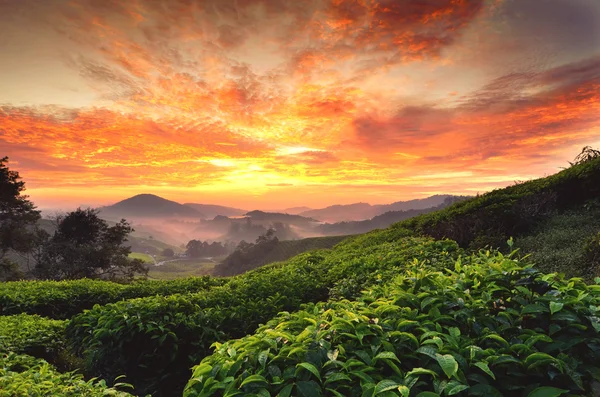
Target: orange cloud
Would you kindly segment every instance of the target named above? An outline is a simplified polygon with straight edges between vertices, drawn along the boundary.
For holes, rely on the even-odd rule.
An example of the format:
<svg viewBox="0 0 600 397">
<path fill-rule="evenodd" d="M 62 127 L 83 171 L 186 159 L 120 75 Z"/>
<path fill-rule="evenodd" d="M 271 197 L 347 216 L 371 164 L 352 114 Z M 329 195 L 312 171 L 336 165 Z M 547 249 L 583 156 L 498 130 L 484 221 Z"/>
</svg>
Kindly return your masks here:
<svg viewBox="0 0 600 397">
<path fill-rule="evenodd" d="M 84 196 L 90 187 L 117 188 L 124 194 L 158 186 L 173 198 L 188 191 L 238 197 L 237 206 L 250 195 L 269 201 L 304 194 L 314 195 L 315 203 L 330 204 L 332 200 L 353 200 L 352 194 L 368 195 L 378 203 L 435 192 L 466 193 L 541 174 L 565 159 L 562 151 L 597 142 L 600 89 L 600 58 L 592 53 L 585 61 L 567 61 L 511 70 L 487 70 L 474 77 L 470 71 L 449 76 L 449 72 L 466 65 L 455 65 L 467 44 L 480 39 L 474 28 L 487 23 L 489 31 L 503 27 L 502 1 L 466 0 L 321 0 L 306 2 L 289 0 L 119 1 L 52 1 L 52 7 L 30 13 L 66 40 L 71 47 L 56 56 L 86 80 L 96 99 L 96 107 L 29 106 L 11 102 L 0 107 L 0 147 L 17 162 L 32 190 L 59 196 L 74 188 Z M 481 65 L 493 63 L 494 53 L 481 53 Z M 492 48 L 510 47 L 505 42 Z"/>
</svg>

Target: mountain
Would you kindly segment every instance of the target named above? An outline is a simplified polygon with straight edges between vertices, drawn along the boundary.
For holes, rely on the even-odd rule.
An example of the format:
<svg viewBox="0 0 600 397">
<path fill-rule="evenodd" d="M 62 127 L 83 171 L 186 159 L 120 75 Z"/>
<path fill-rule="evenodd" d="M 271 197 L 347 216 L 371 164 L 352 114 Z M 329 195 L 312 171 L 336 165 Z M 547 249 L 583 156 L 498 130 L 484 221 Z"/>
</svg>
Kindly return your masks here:
<svg viewBox="0 0 600 397">
<path fill-rule="evenodd" d="M 225 216 L 227 217 L 244 215 L 247 211 L 242 209 L 236 208 L 217 205 L 206 204 L 188 203 L 183 204 L 205 215 L 207 219 L 212 219 L 217 216 Z"/>
<path fill-rule="evenodd" d="M 192 208 L 164 198 L 151 194 L 140 194 L 124 200 L 109 206 L 100 208 L 100 214 L 103 218 L 112 219 L 123 218 L 127 219 L 152 218 L 181 218 L 202 219 L 207 217 L 204 214 Z"/>
<path fill-rule="evenodd" d="M 356 204 L 342 205 L 333 205 L 322 209 L 318 209 L 302 212 L 299 215 L 316 219 L 326 222 L 357 221 L 371 218 L 376 215 L 377 215 L 370 204 L 366 203 L 354 203 Z"/>
<path fill-rule="evenodd" d="M 314 229 L 323 235 L 333 236 L 359 234 L 366 233 L 376 229 L 381 229 L 386 228 L 395 223 L 423 214 L 438 211 L 458 202 L 468 199 L 466 196 L 445 196 L 445 200 L 440 204 L 436 206 L 416 209 L 389 211 L 366 220 L 343 222 L 339 222 L 331 224 L 327 223 L 318 226 Z M 421 200 L 424 203 L 427 199 Z M 389 206 L 380 206 L 384 208 Z M 391 206 L 396 203 L 388 205 Z"/>
<path fill-rule="evenodd" d="M 435 207 L 439 206 L 444 203 L 447 198 L 456 197 L 456 196 L 445 194 L 443 195 L 434 195 L 426 198 L 420 199 L 416 199 L 405 201 L 400 201 L 385 205 L 374 205 L 373 208 L 375 208 L 378 215 L 391 211 L 398 211 L 417 210 Z M 462 197 L 467 199 L 467 196 Z"/>
<path fill-rule="evenodd" d="M 317 219 L 321 221 L 331 223 L 338 222 L 367 220 L 390 211 L 399 211 L 418 210 L 440 206 L 448 197 L 452 197 L 452 195 L 435 195 L 426 198 L 395 202 L 390 204 L 380 205 L 371 205 L 367 203 L 358 203 L 347 205 L 335 205 L 324 208 L 301 212 L 300 215 Z"/>
<path fill-rule="evenodd" d="M 305 212 L 313 210 L 314 209 L 309 207 L 303 206 L 299 206 L 301 207 L 295 207 L 287 208 L 281 211 L 281 212 L 294 215 L 297 215 L 303 212 Z"/>
</svg>

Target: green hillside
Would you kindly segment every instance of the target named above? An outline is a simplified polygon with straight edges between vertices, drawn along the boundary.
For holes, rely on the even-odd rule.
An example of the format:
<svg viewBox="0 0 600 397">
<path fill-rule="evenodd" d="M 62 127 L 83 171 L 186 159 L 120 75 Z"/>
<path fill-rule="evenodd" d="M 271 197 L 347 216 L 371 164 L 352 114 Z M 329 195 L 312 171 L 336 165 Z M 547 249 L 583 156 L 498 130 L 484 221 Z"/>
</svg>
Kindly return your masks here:
<svg viewBox="0 0 600 397">
<path fill-rule="evenodd" d="M 597 220 L 600 191 L 600 158 L 582 162 L 552 176 L 500 189 L 439 211 L 397 223 L 389 228 L 345 239 L 330 249 L 312 251 L 226 279 L 154 281 L 140 289 L 96 281 L 91 289 L 90 280 L 44 284 L 37 282 L 2 283 L 0 292 L 7 291 L 0 320 L 0 396 L 25 395 L 57 395 L 114 395 L 113 385 L 122 395 L 199 396 L 400 396 L 405 397 L 476 396 L 537 397 L 560 396 L 597 396 L 600 383 L 600 238 Z M 63 370 L 81 370 L 91 382 Z M 106 284 L 105 299 L 90 291 L 103 291 Z M 48 320 L 35 315 L 52 316 L 63 320 Z M 568 277 L 550 271 L 568 271 Z M 124 381 L 133 385 L 132 389 L 118 383 Z M 503 253 L 487 246 L 501 246 Z M 158 288 L 168 282 L 171 288 Z"/>
<path fill-rule="evenodd" d="M 258 262 L 258 266 L 270 263 L 284 261 L 304 252 L 320 249 L 329 249 L 349 236 L 328 236 L 326 237 L 317 237 L 294 240 L 281 241 L 276 245 L 274 249 Z"/>
</svg>

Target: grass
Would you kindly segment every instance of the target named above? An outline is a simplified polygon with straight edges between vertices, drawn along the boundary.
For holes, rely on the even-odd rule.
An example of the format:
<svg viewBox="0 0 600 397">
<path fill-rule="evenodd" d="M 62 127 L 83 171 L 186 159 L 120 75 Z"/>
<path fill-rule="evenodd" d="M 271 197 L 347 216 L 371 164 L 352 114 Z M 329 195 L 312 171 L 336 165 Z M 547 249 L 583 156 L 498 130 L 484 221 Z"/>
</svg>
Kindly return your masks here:
<svg viewBox="0 0 600 397">
<path fill-rule="evenodd" d="M 172 261 L 160 266 L 151 266 L 148 273 L 148 278 L 152 279 L 169 280 L 197 276 L 211 275 L 216 263 L 203 258 L 201 259 L 190 259 L 188 260 L 184 259 Z"/>
<path fill-rule="evenodd" d="M 129 254 L 129 258 L 134 259 L 139 259 L 147 263 L 151 263 L 152 264 L 154 263 L 154 259 L 148 254 L 137 252 L 133 252 Z"/>
</svg>

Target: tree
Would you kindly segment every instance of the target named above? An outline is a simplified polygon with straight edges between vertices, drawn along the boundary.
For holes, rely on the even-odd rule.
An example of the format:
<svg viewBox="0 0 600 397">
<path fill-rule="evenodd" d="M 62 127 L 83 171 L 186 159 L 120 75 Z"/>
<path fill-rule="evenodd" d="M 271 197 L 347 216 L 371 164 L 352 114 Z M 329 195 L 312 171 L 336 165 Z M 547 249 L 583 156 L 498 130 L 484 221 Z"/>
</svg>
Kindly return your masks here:
<svg viewBox="0 0 600 397">
<path fill-rule="evenodd" d="M 165 248 L 162 252 L 162 256 L 172 258 L 175 254 L 173 250 L 174 249 L 169 248 Z"/>
<path fill-rule="evenodd" d="M 589 146 L 585 146 L 582 150 L 580 154 L 578 154 L 574 160 L 574 162 L 569 162 L 571 166 L 572 166 L 584 163 L 595 160 L 595 159 L 600 158 L 600 150 L 596 150 Z"/>
<path fill-rule="evenodd" d="M 8 161 L 8 157 L 0 158 L 0 260 L 3 260 L 5 255 L 11 250 L 22 253 L 28 252 L 32 247 L 34 236 L 33 227 L 40 218 L 40 211 L 36 210 L 34 204 L 28 200 L 28 196 L 21 193 L 25 190 L 25 182 L 21 181 L 21 177 L 17 171 L 10 170 L 7 165 Z"/>
<path fill-rule="evenodd" d="M 132 280 L 136 274 L 146 275 L 148 271 L 142 260 L 127 258 L 132 249 L 123 245 L 126 241 L 127 237 L 133 230 L 127 221 L 122 220 L 114 226 L 109 227 L 106 221 L 98 217 L 98 210 L 80 208 L 75 211 L 71 212 L 64 216 L 59 216 L 56 221 L 57 229 L 51 237 L 48 233 L 37 257 L 35 272 L 39 278 L 57 280 L 87 278 L 102 278 L 114 280 Z"/>
</svg>

